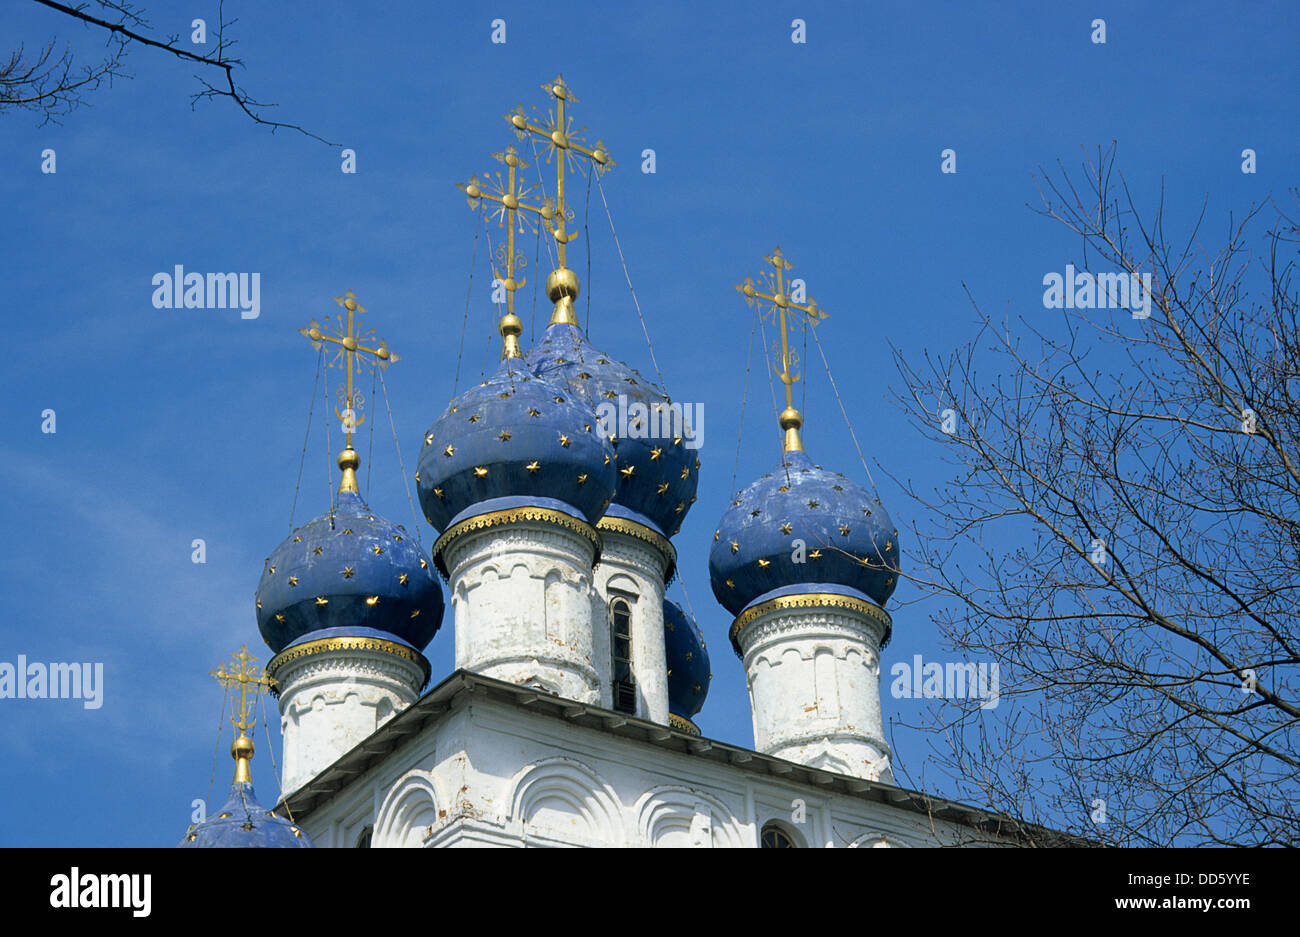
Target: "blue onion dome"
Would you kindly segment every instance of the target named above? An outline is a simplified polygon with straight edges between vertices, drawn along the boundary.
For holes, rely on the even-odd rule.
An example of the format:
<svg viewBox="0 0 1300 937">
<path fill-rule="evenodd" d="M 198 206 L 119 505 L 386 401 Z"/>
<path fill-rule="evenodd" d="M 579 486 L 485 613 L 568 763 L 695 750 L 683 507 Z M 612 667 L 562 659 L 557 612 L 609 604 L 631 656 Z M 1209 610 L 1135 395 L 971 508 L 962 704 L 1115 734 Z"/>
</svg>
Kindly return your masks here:
<svg viewBox="0 0 1300 937">
<path fill-rule="evenodd" d="M 428 522 L 441 533 L 470 517 L 522 507 L 549 508 L 593 526 L 601 519 L 615 490 L 616 467 L 613 447 L 598 431 L 598 422 L 591 408 L 565 388 L 532 374 L 518 349 L 517 336 L 521 330 L 518 318 L 511 314 L 502 318 L 501 331 L 506 340 L 506 354 L 496 372 L 485 381 L 454 399 L 425 435 L 416 478 L 420 501 Z"/>
<path fill-rule="evenodd" d="M 333 510 L 296 529 L 268 558 L 256 593 L 258 625 L 266 644 L 277 654 L 292 643 L 323 632 L 357 634 L 380 633 L 422 651 L 439 629 L 445 609 L 442 594 L 426 555 L 406 529 L 372 512 L 358 493 L 355 480 L 356 452 L 348 447 L 338 459 L 345 475 Z"/>
<path fill-rule="evenodd" d="M 900 556 L 898 532 L 880 500 L 842 475 L 815 466 L 803 450 L 797 434 L 801 421 L 796 410 L 783 411 L 781 425 L 787 432 L 787 444 L 780 465 L 741 492 L 722 517 L 711 546 L 709 564 L 712 589 L 719 603 L 734 615 L 779 595 L 831 593 L 867 600 L 882 608 L 895 589 Z"/>
<path fill-rule="evenodd" d="M 699 731 L 691 720 L 703 707 L 712 678 L 709 659 L 703 635 L 696 623 L 674 602 L 664 599 L 663 610 L 670 721 L 674 727 L 699 735 Z"/>
<path fill-rule="evenodd" d="M 594 408 L 607 435 L 613 436 L 618 466 L 618 485 L 606 516 L 626 518 L 668 538 L 677 533 L 696 497 L 699 465 L 697 428 L 689 425 L 689 416 L 660 389 L 634 369 L 592 346 L 575 321 L 552 321 L 541 340 L 527 356 L 533 372 L 567 388 Z"/>
<path fill-rule="evenodd" d="M 196 825 L 191 825 L 178 846 L 182 848 L 313 848 L 314 845 L 306 833 L 290 820 L 266 809 L 257 801 L 247 766 L 253 749 L 251 740 L 241 733 L 232 745 L 232 753 L 236 758 L 236 773 L 228 798 L 217 814 Z"/>
</svg>

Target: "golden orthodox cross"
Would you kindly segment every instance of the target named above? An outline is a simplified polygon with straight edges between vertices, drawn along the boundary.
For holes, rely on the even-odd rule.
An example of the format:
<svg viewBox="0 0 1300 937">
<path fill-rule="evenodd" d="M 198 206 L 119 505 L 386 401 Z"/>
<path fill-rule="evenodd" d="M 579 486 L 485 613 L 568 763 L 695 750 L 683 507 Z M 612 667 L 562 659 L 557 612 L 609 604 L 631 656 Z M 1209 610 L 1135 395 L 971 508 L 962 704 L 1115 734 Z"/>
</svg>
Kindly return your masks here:
<svg viewBox="0 0 1300 937">
<path fill-rule="evenodd" d="M 253 703 L 261 689 L 275 686 L 275 680 L 256 666 L 256 658 L 249 655 L 245 644 L 237 654 L 233 654 L 228 664 L 224 664 L 209 673 L 226 689 L 238 687 L 239 697 L 236 707 L 236 713 L 231 716 L 231 724 L 243 734 L 256 725 L 249 718 Z M 248 699 L 250 692 L 254 700 Z"/>
<path fill-rule="evenodd" d="M 503 257 L 494 257 L 493 273 L 507 292 L 507 314 L 513 315 L 513 295 L 527 283 L 523 278 L 516 280 L 515 233 L 517 220 L 527 219 L 528 215 L 518 216 L 520 211 L 534 213 L 549 225 L 555 214 L 552 201 L 548 197 L 536 206 L 523 201 L 533 188 L 518 189 L 517 170 L 528 166 L 512 145 L 501 152 L 492 154 L 493 158 L 507 166 L 507 182 L 502 184 L 500 171 L 496 173 L 495 184 L 486 174 L 479 178 L 472 176 L 467 182 L 456 185 L 467 196 L 471 207 L 476 207 L 477 200 L 487 200 L 499 204 L 494 214 L 500 224 L 504 222 L 507 228 L 507 244 Z M 495 265 L 499 261 L 503 263 L 505 274 L 503 278 Z M 535 223 L 529 221 L 530 228 L 535 231 Z M 485 191 L 484 186 L 491 187 L 494 191 Z"/>
<path fill-rule="evenodd" d="M 362 361 L 367 361 L 385 368 L 390 363 L 400 359 L 392 353 L 381 338 L 372 348 L 361 342 L 374 340 L 373 329 L 359 337 L 356 332 L 356 314 L 366 312 L 366 308 L 358 304 L 353 292 L 350 288 L 344 296 L 334 297 L 335 301 L 347 311 L 346 323 L 341 315 L 332 320 L 327 316 L 324 328 L 313 319 L 307 328 L 300 329 L 299 333 L 311 339 L 313 348 L 320 350 L 326 342 L 339 346 L 331 365 L 336 365 L 342 360 L 347 373 L 343 412 L 335 411 L 342 423 L 347 439 L 347 449 L 352 449 L 352 433 L 366 418 L 356 413 L 365 398 L 354 390 L 354 373 L 360 373 Z M 376 361 L 358 357 L 359 353 L 372 355 Z M 327 328 L 334 334 L 326 333 Z"/>
<path fill-rule="evenodd" d="M 554 235 L 558 252 L 558 268 L 566 269 L 566 245 L 578 237 L 577 233 L 566 233 L 566 224 L 568 213 L 565 194 L 568 154 L 584 157 L 592 161 L 597 172 L 601 173 L 615 165 L 605 148 L 603 141 L 598 139 L 594 150 L 584 145 L 582 135 L 585 128 L 573 130 L 571 117 L 566 114 L 566 104 L 575 104 L 579 101 L 565 83 L 561 75 L 540 87 L 554 97 L 556 104 L 554 112 L 548 111 L 548 120 L 540 126 L 528 119 L 522 105 L 518 105 L 514 113 L 505 116 L 511 123 L 519 139 L 523 141 L 530 133 L 545 141 L 545 146 L 553 149 L 556 155 L 556 202 L 554 223 L 547 225 Z"/>
<path fill-rule="evenodd" d="M 792 386 L 802 377 L 801 373 L 791 374 L 791 353 L 788 340 L 787 310 L 791 309 L 803 312 L 813 326 L 829 315 L 809 296 L 806 303 L 796 302 L 786 291 L 784 272 L 793 269 L 793 265 L 786 259 L 778 245 L 772 255 L 763 259 L 775 268 L 775 275 L 764 270 L 759 277 L 772 292 L 765 293 L 757 289 L 754 279 L 747 276 L 742 284 L 737 284 L 735 288 L 745 296 L 748 305 L 753 307 L 765 301 L 778 309 L 781 340 L 781 365 L 773 368 L 785 385 L 787 409 L 792 409 Z M 795 295 L 802 295 L 801 284 Z"/>
</svg>

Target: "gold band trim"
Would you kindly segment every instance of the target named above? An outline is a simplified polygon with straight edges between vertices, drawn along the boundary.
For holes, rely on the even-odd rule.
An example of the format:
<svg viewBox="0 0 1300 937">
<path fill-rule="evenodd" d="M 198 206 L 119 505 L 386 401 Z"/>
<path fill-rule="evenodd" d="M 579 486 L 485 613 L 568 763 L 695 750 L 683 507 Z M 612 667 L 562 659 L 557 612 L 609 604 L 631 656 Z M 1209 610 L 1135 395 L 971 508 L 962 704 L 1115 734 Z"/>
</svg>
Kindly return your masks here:
<svg viewBox="0 0 1300 937">
<path fill-rule="evenodd" d="M 729 633 L 729 638 L 737 655 L 743 657 L 738 640 L 739 632 L 753 620 L 774 610 L 822 607 L 839 608 L 860 613 L 884 626 L 882 645 L 887 642 L 892 630 L 892 620 L 888 613 L 874 603 L 853 597 L 834 593 L 807 593 L 775 597 L 742 612 L 734 621 Z"/>
<path fill-rule="evenodd" d="M 469 533 L 494 527 L 527 521 L 541 521 L 574 531 L 589 540 L 595 548 L 595 560 L 599 560 L 601 541 L 597 530 L 587 523 L 558 510 L 542 507 L 525 506 L 489 512 L 468 518 L 447 529 L 433 545 L 432 552 L 435 564 L 445 577 L 449 575 L 442 558 L 445 551 L 452 542 Z"/>
<path fill-rule="evenodd" d="M 672 713 L 669 713 L 669 724 L 671 728 L 696 736 L 700 736 L 701 732 L 697 726 L 690 720 Z"/>
<path fill-rule="evenodd" d="M 266 666 L 267 673 L 272 676 L 286 664 L 299 659 L 332 651 L 347 650 L 366 650 L 383 652 L 421 665 L 426 683 L 430 673 L 430 665 L 423 655 L 409 647 L 395 642 L 373 637 L 348 637 L 344 636 L 318 639 L 294 646 L 283 651 L 271 659 Z"/>
<path fill-rule="evenodd" d="M 626 518 L 606 515 L 597 524 L 597 530 L 619 533 L 648 543 L 660 552 L 667 560 L 664 575 L 665 584 L 670 582 L 675 572 L 677 556 L 675 548 L 669 540 L 660 534 L 644 525 Z"/>
</svg>

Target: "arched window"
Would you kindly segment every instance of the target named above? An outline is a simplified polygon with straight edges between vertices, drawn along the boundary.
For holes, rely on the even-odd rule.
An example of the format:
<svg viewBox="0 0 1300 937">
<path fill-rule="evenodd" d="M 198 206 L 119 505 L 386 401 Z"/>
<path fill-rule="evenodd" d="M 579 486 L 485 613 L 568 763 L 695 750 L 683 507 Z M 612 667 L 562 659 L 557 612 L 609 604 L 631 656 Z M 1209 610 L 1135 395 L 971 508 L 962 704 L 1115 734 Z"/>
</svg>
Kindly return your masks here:
<svg viewBox="0 0 1300 937">
<path fill-rule="evenodd" d="M 367 826 L 360 835 L 356 843 L 356 848 L 371 848 L 373 832 L 373 826 Z"/>
<path fill-rule="evenodd" d="M 762 828 L 760 842 L 762 848 L 797 848 L 796 844 L 788 833 L 775 824 L 769 823 Z"/>
<path fill-rule="evenodd" d="M 617 711 L 633 715 L 636 710 L 636 692 L 632 672 L 631 606 L 625 598 L 614 598 L 610 603 L 613 708 Z"/>
</svg>

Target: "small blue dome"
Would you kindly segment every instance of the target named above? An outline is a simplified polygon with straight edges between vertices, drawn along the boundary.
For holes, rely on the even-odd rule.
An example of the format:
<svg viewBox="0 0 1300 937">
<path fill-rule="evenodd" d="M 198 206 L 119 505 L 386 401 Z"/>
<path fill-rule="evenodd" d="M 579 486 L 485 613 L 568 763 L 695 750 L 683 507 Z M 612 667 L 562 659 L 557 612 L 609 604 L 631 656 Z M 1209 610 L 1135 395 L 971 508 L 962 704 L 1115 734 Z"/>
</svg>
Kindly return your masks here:
<svg viewBox="0 0 1300 937">
<path fill-rule="evenodd" d="M 258 803 L 251 782 L 237 782 L 232 785 L 228 799 L 216 816 L 190 827 L 182 841 L 177 845 L 181 848 L 313 848 L 313 843 L 303 831 L 289 820 L 267 810 Z"/>
<path fill-rule="evenodd" d="M 335 509 L 299 528 L 269 556 L 256 593 L 258 625 L 264 640 L 276 654 L 293 642 L 326 629 L 344 629 L 332 633 L 377 631 L 422 651 L 440 627 L 444 609 L 443 597 L 426 555 L 404 528 L 372 513 L 357 492 L 340 491 Z"/>
<path fill-rule="evenodd" d="M 711 546 L 709 564 L 712 589 L 717 599 L 732 615 L 778 594 L 832 592 L 867 599 L 882 607 L 895 589 L 900 556 L 897 530 L 880 501 L 843 476 L 814 466 L 803 451 L 786 452 L 778 469 L 747 487 L 724 514 Z"/>
<path fill-rule="evenodd" d="M 608 435 L 613 435 L 619 473 L 617 487 L 607 514 L 633 520 L 667 537 L 676 534 L 696 496 L 699 469 L 698 448 L 691 447 L 697 428 L 687 426 L 680 407 L 640 373 L 592 346 L 579 327 L 564 323 L 549 325 L 541 342 L 530 351 L 527 360 L 535 373 L 569 389 L 593 407 Z"/>
<path fill-rule="evenodd" d="M 613 446 L 597 433 L 597 420 L 590 407 L 559 386 L 533 375 L 521 358 L 508 357 L 489 379 L 456 398 L 425 435 L 417 479 L 420 502 L 427 519 L 439 532 L 468 517 L 522 504 L 552 508 L 593 525 L 602 517 L 614 491 L 616 470 Z"/>
<path fill-rule="evenodd" d="M 701 710 L 707 696 L 712 677 L 707 649 L 701 630 L 685 613 L 678 604 L 665 599 L 663 606 L 666 658 L 668 681 L 669 712 L 688 721 Z"/>
</svg>

